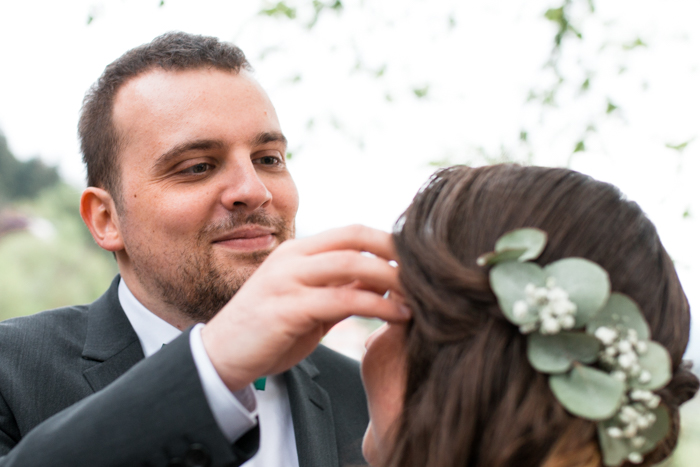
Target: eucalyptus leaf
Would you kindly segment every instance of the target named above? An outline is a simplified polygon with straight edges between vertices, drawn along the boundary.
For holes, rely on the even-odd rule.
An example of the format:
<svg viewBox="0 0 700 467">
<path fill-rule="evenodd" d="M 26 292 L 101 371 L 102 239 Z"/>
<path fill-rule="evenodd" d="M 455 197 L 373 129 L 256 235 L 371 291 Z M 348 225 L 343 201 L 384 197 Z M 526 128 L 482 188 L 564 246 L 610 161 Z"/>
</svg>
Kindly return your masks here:
<svg viewBox="0 0 700 467">
<path fill-rule="evenodd" d="M 607 272 L 597 264 L 582 258 L 566 258 L 549 264 L 544 269 L 546 277 L 554 277 L 557 286 L 565 290 L 568 294 L 571 301 L 577 305 L 575 328 L 583 327 L 594 316 L 599 312 L 610 296 L 610 281 Z"/>
<path fill-rule="evenodd" d="M 491 287 L 498 300 L 499 305 L 505 316 L 513 323 L 517 325 L 532 323 L 536 322 L 538 318 L 537 314 L 531 313 L 521 318 L 516 318 L 513 312 L 513 308 L 516 301 L 525 299 L 525 289 L 528 284 L 533 284 L 538 287 L 545 285 L 545 276 L 543 270 L 537 265 L 533 263 L 505 262 L 496 265 L 490 271 L 490 281 Z"/>
<path fill-rule="evenodd" d="M 619 466 L 625 462 L 628 456 L 632 451 L 630 441 L 624 438 L 612 438 L 607 432 L 607 430 L 613 423 L 612 419 L 611 421 L 598 423 L 597 428 L 600 448 L 603 456 L 603 464 L 608 467 Z"/>
<path fill-rule="evenodd" d="M 631 452 L 636 452 L 643 454 L 650 452 L 667 436 L 670 425 L 670 420 L 667 409 L 663 406 L 660 406 L 651 411 L 656 416 L 656 420 L 648 429 L 639 431 L 638 435 L 645 438 L 644 444 L 638 448 L 633 447 L 630 440 L 626 438 L 613 438 L 608 434 L 607 429 L 617 424 L 617 417 L 598 423 L 598 436 L 602 454 L 604 466 L 618 466 L 624 463 Z"/>
<path fill-rule="evenodd" d="M 519 256 L 518 261 L 523 262 L 539 257 L 546 245 L 547 241 L 547 235 L 544 231 L 534 228 L 521 228 L 507 233 L 502 236 L 496 241 L 495 248 L 495 253 L 501 253 L 513 250 L 526 250 Z"/>
<path fill-rule="evenodd" d="M 607 303 L 603 308 L 588 324 L 586 329 L 588 333 L 593 334 L 598 328 L 603 326 L 615 329 L 624 328 L 636 330 L 639 340 L 648 340 L 650 335 L 649 327 L 645 319 L 636 303 L 626 295 L 616 292 L 611 294 Z"/>
<path fill-rule="evenodd" d="M 670 427 L 670 417 L 667 408 L 661 405 L 651 411 L 656 415 L 656 421 L 648 428 L 639 433 L 646 438 L 646 442 L 638 451 L 643 454 L 652 451 L 661 440 L 665 439 Z"/>
<path fill-rule="evenodd" d="M 527 343 L 527 353 L 530 364 L 538 371 L 544 373 L 563 373 L 569 370 L 576 361 L 583 363 L 592 363 L 597 360 L 600 344 L 594 336 L 584 333 L 564 332 L 552 335 L 546 335 L 535 333 L 529 335 Z"/>
<path fill-rule="evenodd" d="M 500 252 L 492 252 L 486 253 L 482 255 L 477 258 L 477 264 L 480 266 L 495 264 L 506 261 L 516 261 L 528 250 L 524 249 L 517 249 L 513 250 L 507 250 Z"/>
<path fill-rule="evenodd" d="M 577 416 L 592 420 L 604 420 L 613 416 L 619 408 L 622 402 L 625 390 L 625 384 L 602 371 L 583 365 L 576 365 L 568 374 L 552 375 L 549 379 L 549 385 L 554 394 L 567 411 Z"/>
<path fill-rule="evenodd" d="M 666 348 L 656 342 L 650 341 L 646 343 L 648 348 L 646 353 L 640 355 L 639 360 L 640 366 L 651 374 L 651 380 L 645 384 L 640 382 L 635 378 L 631 378 L 629 382 L 630 386 L 634 388 L 643 389 L 653 391 L 666 386 L 671 379 L 671 358 Z"/>
</svg>

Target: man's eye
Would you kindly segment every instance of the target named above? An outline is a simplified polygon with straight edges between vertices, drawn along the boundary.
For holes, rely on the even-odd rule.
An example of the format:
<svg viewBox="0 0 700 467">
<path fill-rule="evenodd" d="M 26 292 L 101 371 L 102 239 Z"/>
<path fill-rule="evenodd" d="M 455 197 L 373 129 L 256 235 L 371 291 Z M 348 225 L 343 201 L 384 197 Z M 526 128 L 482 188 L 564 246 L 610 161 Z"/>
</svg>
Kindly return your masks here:
<svg viewBox="0 0 700 467">
<path fill-rule="evenodd" d="M 200 174 L 204 173 L 211 168 L 210 164 L 206 163 L 198 163 L 182 171 L 182 173 L 189 174 Z"/>
<path fill-rule="evenodd" d="M 265 165 L 273 165 L 280 164 L 281 162 L 279 158 L 280 157 L 272 156 L 264 156 L 259 159 L 259 163 Z"/>
</svg>

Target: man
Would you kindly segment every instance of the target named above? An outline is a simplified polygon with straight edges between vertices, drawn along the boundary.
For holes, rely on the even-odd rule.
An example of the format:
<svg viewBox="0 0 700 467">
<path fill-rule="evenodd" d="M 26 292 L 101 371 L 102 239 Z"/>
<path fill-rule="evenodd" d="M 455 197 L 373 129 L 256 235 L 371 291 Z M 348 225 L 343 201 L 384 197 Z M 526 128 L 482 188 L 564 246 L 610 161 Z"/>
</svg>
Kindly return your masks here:
<svg viewBox="0 0 700 467">
<path fill-rule="evenodd" d="M 97 244 L 114 253 L 120 273 L 104 296 L 91 305 L 54 310 L 0 324 L 0 427 L 1 466 L 240 465 L 255 455 L 260 438 L 260 453 L 251 460 L 253 466 L 337 466 L 361 464 L 360 441 L 368 420 L 356 364 L 316 344 L 333 324 L 353 314 L 396 320 L 407 319 L 406 308 L 381 297 L 387 289 L 398 290 L 397 270 L 388 264 L 394 255 L 389 235 L 358 226 L 328 232 L 311 238 L 292 241 L 298 196 L 285 164 L 286 142 L 270 100 L 252 77 L 241 50 L 213 39 L 173 32 L 129 52 L 110 65 L 85 99 L 79 127 L 89 186 L 81 197 L 80 211 Z M 255 393 L 250 384 L 267 374 L 266 390 Z"/>
</svg>

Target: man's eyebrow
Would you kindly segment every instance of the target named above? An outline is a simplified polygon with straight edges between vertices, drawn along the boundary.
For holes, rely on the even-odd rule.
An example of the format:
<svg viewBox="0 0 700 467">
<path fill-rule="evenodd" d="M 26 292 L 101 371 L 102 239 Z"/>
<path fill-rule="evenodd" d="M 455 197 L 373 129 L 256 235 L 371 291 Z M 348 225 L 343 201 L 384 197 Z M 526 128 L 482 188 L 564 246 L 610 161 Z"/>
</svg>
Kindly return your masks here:
<svg viewBox="0 0 700 467">
<path fill-rule="evenodd" d="M 257 135 L 252 141 L 252 146 L 256 146 L 261 145 L 272 142 L 280 142 L 286 145 L 287 141 L 286 137 L 280 132 L 262 132 Z"/>
<path fill-rule="evenodd" d="M 158 169 L 165 167 L 174 159 L 186 152 L 192 151 L 203 150 L 220 149 L 224 147 L 224 145 L 221 141 L 215 140 L 197 140 L 193 141 L 187 141 L 172 148 L 158 157 L 158 158 L 155 162 L 154 167 Z"/>
</svg>

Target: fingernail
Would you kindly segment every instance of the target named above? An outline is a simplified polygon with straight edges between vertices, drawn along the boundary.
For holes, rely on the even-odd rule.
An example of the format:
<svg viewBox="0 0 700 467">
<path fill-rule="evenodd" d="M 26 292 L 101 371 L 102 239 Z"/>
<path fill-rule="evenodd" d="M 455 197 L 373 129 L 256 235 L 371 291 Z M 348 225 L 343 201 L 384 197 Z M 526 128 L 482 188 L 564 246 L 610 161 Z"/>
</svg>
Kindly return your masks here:
<svg viewBox="0 0 700 467">
<path fill-rule="evenodd" d="M 399 304 L 399 310 L 400 312 L 404 317 L 409 318 L 412 316 L 412 312 L 411 311 L 407 306 L 403 304 Z"/>
</svg>

